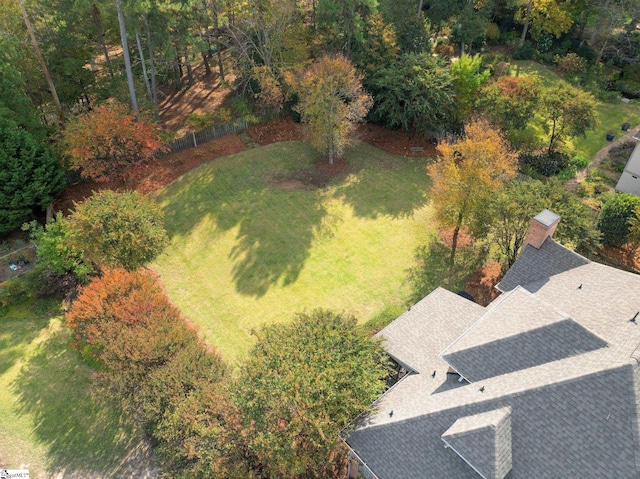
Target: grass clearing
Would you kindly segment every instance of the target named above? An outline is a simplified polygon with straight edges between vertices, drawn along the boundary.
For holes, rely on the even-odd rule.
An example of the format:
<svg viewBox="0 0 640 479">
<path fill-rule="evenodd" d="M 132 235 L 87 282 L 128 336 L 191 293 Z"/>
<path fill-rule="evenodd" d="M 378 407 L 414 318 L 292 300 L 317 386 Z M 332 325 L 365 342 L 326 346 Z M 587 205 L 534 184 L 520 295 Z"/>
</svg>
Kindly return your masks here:
<svg viewBox="0 0 640 479">
<path fill-rule="evenodd" d="M 633 100 L 628 105 L 619 101 L 611 103 L 600 102 L 598 109 L 599 124 L 595 129 L 588 131 L 584 137 L 578 137 L 567 141 L 565 147 L 567 151 L 574 155 L 582 156 L 588 159 L 592 159 L 598 151 L 607 145 L 606 134 L 610 131 L 616 134 L 616 138 L 622 137 L 621 124 L 630 123 L 632 128 L 640 124 L 640 101 Z M 533 61 L 513 61 L 513 75 L 528 75 L 537 77 L 545 87 L 551 87 L 562 79 L 553 71 L 545 66 Z M 518 134 L 514 137 L 524 142 L 528 138 L 533 138 L 537 144 L 541 146 L 545 145 L 548 139 L 547 127 L 537 115 L 524 132 Z"/>
<path fill-rule="evenodd" d="M 253 342 L 251 331 L 263 324 L 289 320 L 295 312 L 321 307 L 355 314 L 362 322 L 404 309 L 411 292 L 406 270 L 412 265 L 414 252 L 433 232 L 427 195 L 430 184 L 424 159 L 399 157 L 360 142 L 346 154 L 350 170 L 322 187 L 311 187 L 305 180 L 317 174 L 313 162 L 318 158 L 309 145 L 301 142 L 286 142 L 249 150 L 205 164 L 180 178 L 157 194 L 157 201 L 163 206 L 171 242 L 165 253 L 150 266 L 160 274 L 169 295 L 186 316 L 199 325 L 207 340 L 218 347 L 228 360 L 239 360 Z"/>
<path fill-rule="evenodd" d="M 75 353 L 68 348 L 69 332 L 63 327 L 59 303 L 40 300 L 30 300 L 7 310 L 0 319 L 0 435 L 0 468 L 14 469 L 29 468 L 31 478 L 65 477 L 74 478 L 130 477 L 141 477 L 130 468 L 138 466 L 135 456 L 141 440 L 122 419 L 116 407 L 99 398 L 91 390 L 92 370 L 83 364 Z"/>
</svg>

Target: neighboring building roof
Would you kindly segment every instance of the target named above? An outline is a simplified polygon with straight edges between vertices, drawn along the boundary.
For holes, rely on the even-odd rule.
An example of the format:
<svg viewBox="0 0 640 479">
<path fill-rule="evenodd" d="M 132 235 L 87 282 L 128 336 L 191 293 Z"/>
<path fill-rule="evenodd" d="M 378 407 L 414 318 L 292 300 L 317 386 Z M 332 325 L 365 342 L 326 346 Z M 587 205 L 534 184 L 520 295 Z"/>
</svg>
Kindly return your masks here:
<svg viewBox="0 0 640 479">
<path fill-rule="evenodd" d="M 381 332 L 391 355 L 417 372 L 406 376 L 374 404 L 375 412 L 358 423 L 346 441 L 379 479 L 434 478 L 443 479 L 514 478 L 638 478 L 640 474 L 640 369 L 640 318 L 630 321 L 640 309 L 640 276 L 591 262 L 547 238 L 539 250 L 528 246 L 498 286 L 506 293 L 484 309 L 439 288 Z M 444 360 L 472 383 L 468 383 L 438 374 L 432 379 L 432 370 L 446 367 Z M 512 468 L 505 472 L 508 463 L 507 428 L 510 432 Z M 509 410 L 509 419 L 499 419 Z"/>
</svg>

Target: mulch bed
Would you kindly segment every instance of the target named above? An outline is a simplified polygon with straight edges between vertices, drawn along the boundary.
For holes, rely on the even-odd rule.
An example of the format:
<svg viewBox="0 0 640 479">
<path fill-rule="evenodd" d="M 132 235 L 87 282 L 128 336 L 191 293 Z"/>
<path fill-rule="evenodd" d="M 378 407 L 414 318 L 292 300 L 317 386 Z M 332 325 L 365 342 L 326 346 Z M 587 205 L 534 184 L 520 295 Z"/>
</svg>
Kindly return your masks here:
<svg viewBox="0 0 640 479">
<path fill-rule="evenodd" d="M 237 134 L 232 134 L 186 151 L 166 156 L 158 160 L 132 169 L 129 180 L 125 182 L 119 179 L 114 179 L 107 182 L 87 182 L 73 186 L 64 191 L 62 195 L 54 204 L 54 208 L 66 214 L 74 208 L 74 202 L 82 201 L 90 196 L 95 191 L 110 189 L 117 191 L 134 190 L 145 193 L 159 189 L 199 165 L 227 155 L 245 150 L 245 146 Z M 425 140 L 413 137 L 407 132 L 390 130 L 377 125 L 364 124 L 359 126 L 356 132 L 357 138 L 385 151 L 400 155 L 415 157 L 434 157 L 437 153 L 434 145 Z M 291 141 L 307 141 L 308 137 L 304 125 L 296 122 L 290 117 L 280 117 L 268 122 L 249 127 L 246 132 L 252 140 L 262 146 L 276 142 Z M 332 166 L 324 159 L 316 163 L 316 171 L 321 177 L 332 177 L 346 171 L 348 166 L 345 160 L 336 159 Z M 468 246 L 462 232 L 458 242 L 460 247 Z M 411 148 L 422 148 L 422 151 L 411 151 Z"/>
<path fill-rule="evenodd" d="M 129 190 L 136 190 L 142 193 L 147 193 L 158 189 L 170 183 L 183 174 L 200 165 L 220 157 L 245 150 L 246 148 L 236 133 L 202 145 L 196 148 L 186 150 L 182 152 L 169 155 L 147 164 L 134 167 L 130 173 L 131 179 L 127 182 L 117 179 L 106 182 L 90 182 L 78 184 L 65 190 L 62 195 L 54 204 L 54 208 L 66 214 L 73 208 L 75 202 L 79 202 L 91 196 L 92 192 L 107 189 L 118 191 Z"/>
<path fill-rule="evenodd" d="M 414 157 L 431 157 L 436 156 L 437 152 L 434 145 L 425 139 L 415 138 L 408 132 L 392 130 L 374 124 L 360 124 L 356 130 L 356 138 L 388 152 L 400 155 Z M 296 122 L 290 117 L 280 117 L 265 123 L 252 126 L 247 129 L 248 135 L 257 143 L 262 146 L 276 142 L 289 141 L 308 141 L 308 135 L 304 125 Z M 422 148 L 422 151 L 411 151 L 411 148 Z"/>
<path fill-rule="evenodd" d="M 485 307 L 501 294 L 494 286 L 499 283 L 503 276 L 502 265 L 496 262 L 489 262 L 469 277 L 466 283 L 465 290 L 468 293 L 474 298 L 475 302 Z"/>
<path fill-rule="evenodd" d="M 458 234 L 457 247 L 461 247 L 461 248 L 473 246 L 475 242 L 474 238 L 464 229 L 461 229 Z M 439 231 L 439 236 L 443 243 L 450 247 L 452 246 L 453 232 L 455 228 L 450 228 L 443 230 Z"/>
</svg>

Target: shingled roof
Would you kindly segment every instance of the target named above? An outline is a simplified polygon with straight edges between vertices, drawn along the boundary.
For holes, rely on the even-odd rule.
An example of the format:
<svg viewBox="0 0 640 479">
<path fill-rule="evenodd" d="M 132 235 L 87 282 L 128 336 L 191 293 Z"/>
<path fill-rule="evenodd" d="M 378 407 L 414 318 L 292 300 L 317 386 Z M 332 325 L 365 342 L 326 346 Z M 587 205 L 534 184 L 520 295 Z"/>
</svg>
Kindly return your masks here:
<svg viewBox="0 0 640 479">
<path fill-rule="evenodd" d="M 374 413 L 361 420 L 350 433 L 346 442 L 379 479 L 436 478 L 441 479 L 516 478 L 638 478 L 640 474 L 640 367 L 640 320 L 630 321 L 640 309 L 640 276 L 591 262 L 549 238 L 537 249 L 528 245 L 498 287 L 504 294 L 484 309 L 439 288 L 381 332 L 390 354 L 413 371 L 375 402 Z M 449 365 L 469 381 L 460 382 L 439 373 Z M 511 449 L 510 468 L 507 451 L 507 429 Z"/>
</svg>

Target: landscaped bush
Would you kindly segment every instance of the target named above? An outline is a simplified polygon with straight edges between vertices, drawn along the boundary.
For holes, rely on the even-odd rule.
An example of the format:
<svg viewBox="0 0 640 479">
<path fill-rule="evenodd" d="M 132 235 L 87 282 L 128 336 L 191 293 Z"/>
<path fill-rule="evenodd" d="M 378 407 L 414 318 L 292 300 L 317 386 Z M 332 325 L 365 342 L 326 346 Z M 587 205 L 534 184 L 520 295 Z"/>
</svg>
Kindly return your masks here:
<svg viewBox="0 0 640 479">
<path fill-rule="evenodd" d="M 624 79 L 620 79 L 616 84 L 617 89 L 622 95 L 628 98 L 640 98 L 640 82 Z"/>
<path fill-rule="evenodd" d="M 587 65 L 586 60 L 582 58 L 575 53 L 568 53 L 567 55 L 558 58 L 557 63 L 558 70 L 565 75 L 572 76 L 584 73 L 586 69 Z"/>
<path fill-rule="evenodd" d="M 636 209 L 640 206 L 640 197 L 624 193 L 619 193 L 611 196 L 604 204 L 600 213 L 597 227 L 601 231 L 603 244 L 621 246 L 627 242 L 627 238 L 630 229 L 629 220 L 635 216 Z"/>
<path fill-rule="evenodd" d="M 522 47 L 518 49 L 514 55 L 514 59 L 519 60 L 531 60 L 534 56 L 536 52 L 535 48 L 531 42 L 527 40 L 524 43 Z"/>
<path fill-rule="evenodd" d="M 521 167 L 529 167 L 538 173 L 544 176 L 549 177 L 557 174 L 569 165 L 569 155 L 556 151 L 549 153 L 545 152 L 536 154 L 532 153 L 519 154 L 519 160 Z"/>
</svg>

